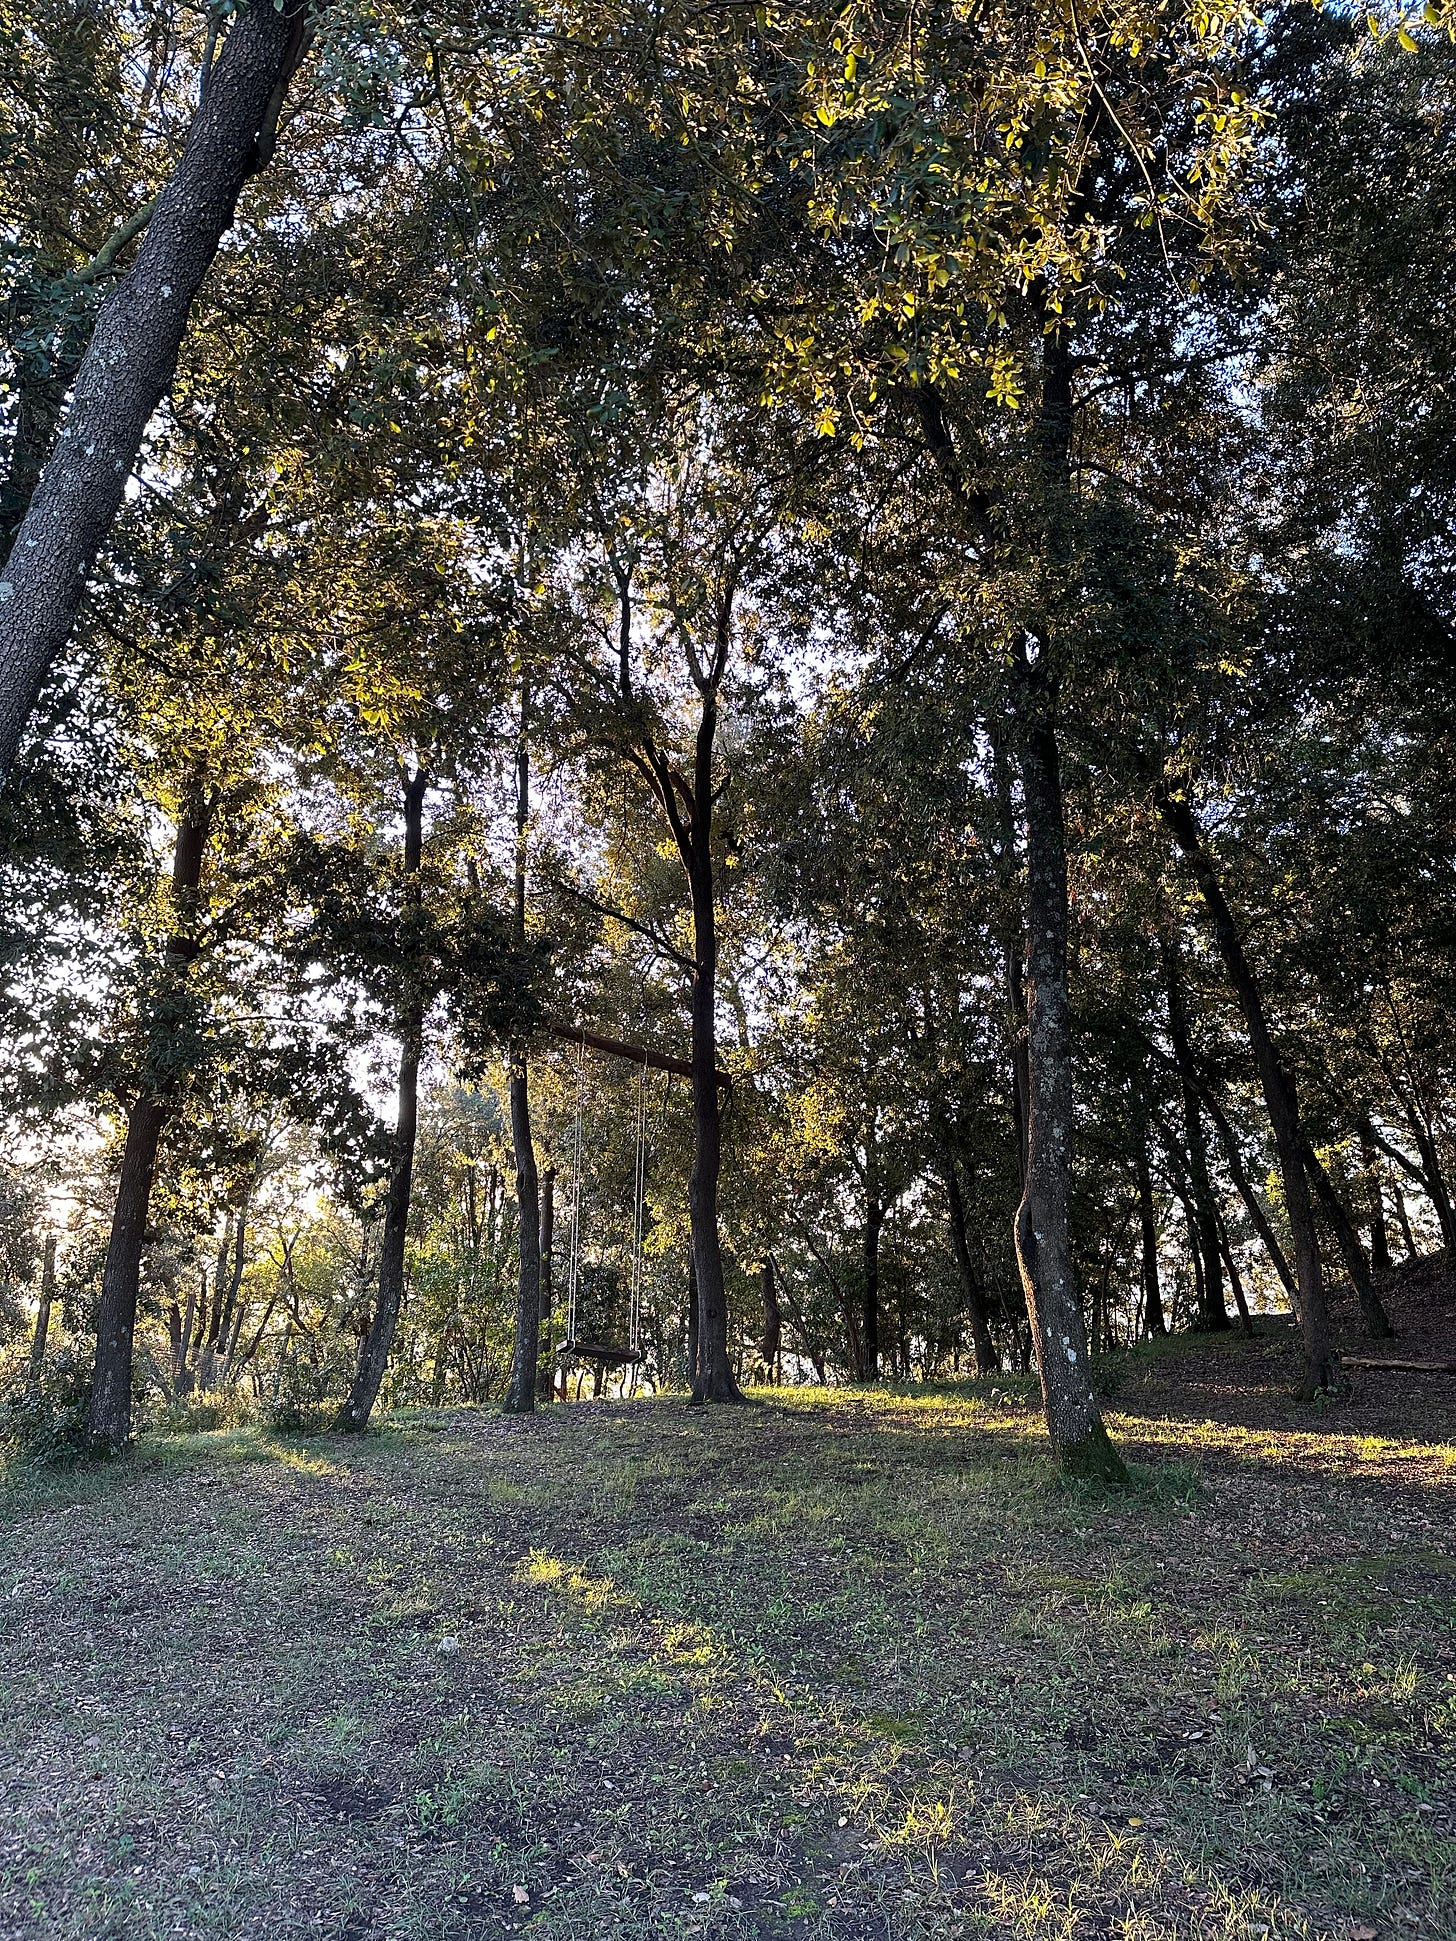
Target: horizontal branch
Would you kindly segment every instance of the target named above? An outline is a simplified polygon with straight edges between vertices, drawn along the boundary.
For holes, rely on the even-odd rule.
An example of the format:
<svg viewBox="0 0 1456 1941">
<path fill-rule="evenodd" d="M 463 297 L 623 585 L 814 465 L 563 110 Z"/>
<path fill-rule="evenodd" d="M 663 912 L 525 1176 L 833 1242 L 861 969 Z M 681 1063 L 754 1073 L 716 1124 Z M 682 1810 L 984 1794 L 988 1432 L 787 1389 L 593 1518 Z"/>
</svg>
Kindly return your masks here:
<svg viewBox="0 0 1456 1941">
<path fill-rule="evenodd" d="M 618 1057 L 638 1065 L 692 1079 L 693 1069 L 689 1062 L 640 1046 L 592 1032 L 580 1027 L 570 1027 L 548 1022 L 545 1027 L 549 1035 L 565 1043 L 580 1045 L 606 1056 Z M 714 1081 L 719 1089 L 732 1090 L 732 1077 L 720 1070 L 714 1070 Z"/>
</svg>

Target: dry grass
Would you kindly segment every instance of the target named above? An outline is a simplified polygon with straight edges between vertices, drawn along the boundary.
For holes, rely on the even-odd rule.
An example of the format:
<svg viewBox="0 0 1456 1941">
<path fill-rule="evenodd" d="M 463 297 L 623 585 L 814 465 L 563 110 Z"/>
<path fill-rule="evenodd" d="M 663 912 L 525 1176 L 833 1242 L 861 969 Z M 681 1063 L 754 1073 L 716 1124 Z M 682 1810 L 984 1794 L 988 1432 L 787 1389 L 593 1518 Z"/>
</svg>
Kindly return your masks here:
<svg viewBox="0 0 1456 1941">
<path fill-rule="evenodd" d="M 13 1483 L 0 1539 L 5 1717 L 0 1820 L 0 1936 L 461 1937 L 527 1929 L 538 1937 L 761 1936 L 908 1941 L 924 1937 L 1435 1937 L 1456 1934 L 1453 1767 L 1456 1456 L 1430 1411 L 1379 1377 L 1347 1413 L 1315 1420 L 1284 1402 L 1278 1340 L 1251 1353 L 1234 1342 L 1133 1360 L 1112 1403 L 1114 1428 L 1144 1466 L 1132 1495 L 1105 1500 L 1056 1483 L 1044 1467 L 1033 1410 L 973 1391 L 784 1393 L 764 1409 L 690 1417 L 678 1401 L 568 1407 L 533 1421 L 463 1413 L 403 1418 L 361 1443 L 238 1432 L 150 1442 L 125 1465 Z"/>
</svg>

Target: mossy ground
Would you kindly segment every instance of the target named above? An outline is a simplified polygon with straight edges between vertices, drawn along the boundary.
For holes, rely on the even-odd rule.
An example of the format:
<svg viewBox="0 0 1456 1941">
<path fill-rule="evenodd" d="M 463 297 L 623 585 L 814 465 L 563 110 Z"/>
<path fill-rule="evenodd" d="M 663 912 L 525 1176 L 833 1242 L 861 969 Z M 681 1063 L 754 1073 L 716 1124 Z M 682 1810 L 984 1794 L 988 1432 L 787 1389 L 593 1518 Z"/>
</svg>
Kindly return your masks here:
<svg viewBox="0 0 1456 1941">
<path fill-rule="evenodd" d="M 0 1937 L 464 1937 L 527 1930 L 544 1941 L 689 1936 L 915 1941 L 930 1937 L 1434 1937 L 1456 1935 L 1456 1521 L 1456 1451 L 1431 1428 L 1445 1396 L 1378 1376 L 1346 1414 L 1298 1412 L 1283 1398 L 1281 1346 L 1218 1342 L 1129 1360 L 1110 1405 L 1113 1434 L 1134 1463 L 1134 1488 L 1110 1496 L 1053 1475 L 1029 1398 L 970 1387 L 885 1393 L 783 1391 L 762 1408 L 689 1413 L 681 1399 L 561 1407 L 533 1420 L 470 1412 L 399 1417 L 368 1438 L 281 1438 L 253 1429 L 147 1441 L 124 1463 L 11 1482 L 0 1533 Z"/>
</svg>

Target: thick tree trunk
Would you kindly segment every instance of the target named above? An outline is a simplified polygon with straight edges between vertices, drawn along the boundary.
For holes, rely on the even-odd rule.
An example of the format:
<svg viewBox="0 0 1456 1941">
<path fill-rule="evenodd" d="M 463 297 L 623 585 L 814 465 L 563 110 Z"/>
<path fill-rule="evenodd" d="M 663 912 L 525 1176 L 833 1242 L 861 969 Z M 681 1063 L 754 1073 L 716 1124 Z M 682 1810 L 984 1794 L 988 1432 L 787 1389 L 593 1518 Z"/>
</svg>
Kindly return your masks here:
<svg viewBox="0 0 1456 1941">
<path fill-rule="evenodd" d="M 1144 1324 L 1149 1335 L 1166 1336 L 1167 1325 L 1162 1302 L 1159 1271 L 1158 1238 L 1149 1162 L 1145 1145 L 1139 1141 L 1136 1160 L 1141 1248 L 1141 1274 L 1144 1308 Z"/>
<path fill-rule="evenodd" d="M 114 520 L 149 420 L 170 385 L 193 300 L 234 215 L 242 186 L 266 157 L 279 102 L 306 45 L 306 10 L 299 0 L 255 0 L 232 20 L 176 169 L 160 196 L 131 269 L 101 309 L 61 430 L 19 529 L 0 583 L 0 786 L 9 773 L 43 682 L 69 639 L 91 566 Z"/>
<path fill-rule="evenodd" d="M 689 874 L 694 934 L 694 962 L 691 997 L 691 1053 L 694 1124 L 694 1155 L 689 1187 L 691 1233 L 698 1288 L 699 1331 L 696 1377 L 691 1398 L 695 1404 L 741 1402 L 744 1398 L 734 1375 L 728 1345 L 728 1316 L 719 1227 L 718 1196 L 721 1161 L 721 1121 L 716 1059 L 716 914 L 711 842 L 713 787 L 713 753 L 717 721 L 717 695 L 704 692 L 696 741 Z"/>
<path fill-rule="evenodd" d="M 1072 1050 L 1067 978 L 1068 885 L 1058 748 L 1045 690 L 1031 694 L 1021 739 L 1021 769 L 1028 835 L 1028 1035 L 1029 1099 L 1026 1184 L 1015 1222 L 1015 1245 L 1035 1343 L 1049 1437 L 1057 1464 L 1075 1474 L 1121 1479 L 1126 1472 L 1107 1435 L 1092 1388 L 1089 1352 L 1070 1243 L 1069 1216 L 1072 1121 Z"/>
<path fill-rule="evenodd" d="M 1306 1163 L 1318 1198 L 1335 1237 L 1361 1311 L 1362 1333 L 1368 1339 L 1388 1339 L 1393 1332 L 1357 1233 L 1340 1197 L 1312 1145 L 1306 1143 Z"/>
<path fill-rule="evenodd" d="M 510 1414 L 532 1413 L 535 1407 L 541 1307 L 539 1184 L 530 1120 L 527 1064 L 523 1054 L 513 1064 L 510 1080 L 510 1105 L 519 1213 L 519 1263 L 513 1362 L 502 1410 Z"/>
<path fill-rule="evenodd" d="M 41 1279 L 27 1375 L 27 1389 L 32 1396 L 38 1395 L 41 1388 L 51 1312 L 56 1282 L 57 1235 L 53 1232 L 46 1235 L 43 1250 Z"/>
<path fill-rule="evenodd" d="M 120 1177 L 102 1280 L 95 1355 L 87 1417 L 88 1438 L 99 1450 L 118 1451 L 130 1440 L 133 1351 L 141 1262 L 160 1137 L 168 1115 L 168 1107 L 159 1100 L 145 1095 L 135 1102 L 129 1116 Z"/>
<path fill-rule="evenodd" d="M 1234 918 L 1188 802 L 1163 793 L 1158 801 L 1161 813 L 1190 866 L 1211 919 L 1224 964 L 1242 1008 L 1275 1141 L 1295 1255 L 1298 1312 L 1306 1362 L 1300 1393 L 1307 1398 L 1346 1388 L 1332 1336 L 1304 1158 L 1305 1143 L 1293 1076 L 1280 1061 L 1265 1016 L 1262 998 Z"/>
<path fill-rule="evenodd" d="M 418 1116 L 418 1081 L 423 1029 L 423 1010 L 415 999 L 403 1022 L 398 1079 L 398 1112 L 379 1255 L 377 1299 L 363 1341 L 352 1387 L 336 1418 L 335 1428 L 347 1433 L 360 1433 L 366 1428 L 382 1384 L 404 1295 L 406 1244 Z M 404 784 L 406 878 L 417 879 L 422 859 L 423 832 L 422 813 L 428 775 L 423 765 Z"/>
<path fill-rule="evenodd" d="M 985 1377 L 997 1372 L 1000 1362 L 991 1337 L 985 1289 L 970 1249 L 964 1200 L 954 1154 L 943 1132 L 937 1139 L 937 1156 L 946 1199 L 953 1254 L 970 1328 L 975 1377 Z"/>
<path fill-rule="evenodd" d="M 1161 943 L 1170 1040 L 1180 1081 L 1185 1126 L 1185 1148 L 1203 1265 L 1200 1327 L 1208 1331 L 1228 1331 L 1231 1325 L 1225 1302 L 1218 1233 L 1218 1216 L 1209 1174 L 1203 1121 L 1197 1089 L 1176 943 L 1164 938 Z"/>
</svg>

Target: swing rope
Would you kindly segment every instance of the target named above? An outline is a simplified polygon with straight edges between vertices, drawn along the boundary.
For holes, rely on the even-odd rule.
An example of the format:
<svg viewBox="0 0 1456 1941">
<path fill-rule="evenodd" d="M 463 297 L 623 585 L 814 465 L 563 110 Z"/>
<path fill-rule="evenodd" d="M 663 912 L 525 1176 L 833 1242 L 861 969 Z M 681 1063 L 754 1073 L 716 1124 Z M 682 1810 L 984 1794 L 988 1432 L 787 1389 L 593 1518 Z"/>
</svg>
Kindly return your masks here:
<svg viewBox="0 0 1456 1941">
<path fill-rule="evenodd" d="M 578 1287 L 581 1258 L 581 1235 L 580 1231 L 583 1166 L 582 1162 L 585 1055 L 585 1039 L 578 1044 L 574 1121 L 573 1125 L 570 1215 L 571 1221 L 571 1241 L 568 1262 L 568 1292 L 566 1337 L 563 1347 L 568 1351 L 575 1347 L 578 1304 Z"/>
</svg>

